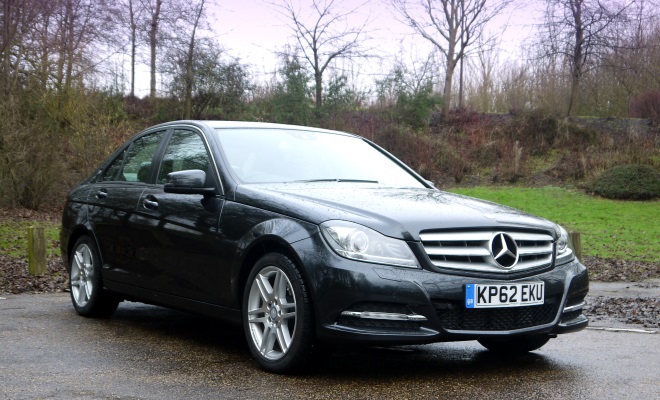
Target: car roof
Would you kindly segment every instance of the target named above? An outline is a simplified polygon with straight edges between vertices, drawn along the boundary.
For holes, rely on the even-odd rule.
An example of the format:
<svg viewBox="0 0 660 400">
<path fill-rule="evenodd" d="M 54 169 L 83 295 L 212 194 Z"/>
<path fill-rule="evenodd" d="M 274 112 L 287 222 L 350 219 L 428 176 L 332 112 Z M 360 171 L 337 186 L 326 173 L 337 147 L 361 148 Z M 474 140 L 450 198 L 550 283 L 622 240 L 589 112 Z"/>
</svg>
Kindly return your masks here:
<svg viewBox="0 0 660 400">
<path fill-rule="evenodd" d="M 357 137 L 359 136 L 351 133 L 312 127 L 299 125 L 292 125 L 272 123 L 257 122 L 237 121 L 204 120 L 203 120 L 182 120 L 178 121 L 171 121 L 158 126 L 166 126 L 180 124 L 203 124 L 213 129 L 281 129 L 294 130 L 309 131 Z"/>
</svg>

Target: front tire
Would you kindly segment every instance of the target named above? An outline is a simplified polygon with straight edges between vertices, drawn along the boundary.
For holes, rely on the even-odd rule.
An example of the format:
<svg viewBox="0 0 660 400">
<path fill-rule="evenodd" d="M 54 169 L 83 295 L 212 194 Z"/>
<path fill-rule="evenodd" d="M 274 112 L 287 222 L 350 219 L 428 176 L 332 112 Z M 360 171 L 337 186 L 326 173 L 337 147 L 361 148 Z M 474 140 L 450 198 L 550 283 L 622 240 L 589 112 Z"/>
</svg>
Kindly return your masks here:
<svg viewBox="0 0 660 400">
<path fill-rule="evenodd" d="M 309 362 L 314 344 L 314 332 L 313 313 L 308 291 L 300 272 L 294 263 L 287 256 L 277 253 L 269 253 L 255 263 L 246 283 L 243 299 L 243 325 L 249 348 L 260 367 L 268 371 L 278 373 L 288 373 L 300 371 Z"/>
<path fill-rule="evenodd" d="M 82 236 L 76 242 L 72 253 L 70 257 L 69 268 L 69 287 L 72 301 L 74 308 L 78 314 L 87 317 L 108 317 L 113 314 L 121 300 L 116 295 L 103 289 L 101 277 L 101 264 L 99 254 L 95 244 L 89 236 Z"/>
<path fill-rule="evenodd" d="M 523 336 L 502 338 L 482 339 L 478 342 L 490 351 L 500 354 L 521 354 L 536 350 L 540 348 L 550 340 L 550 337 L 546 335 L 531 335 L 527 336 Z"/>
</svg>

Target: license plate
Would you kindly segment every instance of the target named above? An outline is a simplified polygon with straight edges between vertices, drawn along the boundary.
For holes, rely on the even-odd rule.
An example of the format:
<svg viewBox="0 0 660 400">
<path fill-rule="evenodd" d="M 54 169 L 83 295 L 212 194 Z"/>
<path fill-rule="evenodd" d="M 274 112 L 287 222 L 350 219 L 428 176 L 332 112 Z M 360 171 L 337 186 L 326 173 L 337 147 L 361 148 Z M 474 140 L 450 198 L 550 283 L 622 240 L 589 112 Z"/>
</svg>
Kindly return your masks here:
<svg viewBox="0 0 660 400">
<path fill-rule="evenodd" d="M 496 284 L 467 284 L 465 302 L 466 308 L 490 308 L 526 306 L 543 304 L 545 292 L 544 289 L 544 282 L 528 282 L 526 283 Z"/>
</svg>

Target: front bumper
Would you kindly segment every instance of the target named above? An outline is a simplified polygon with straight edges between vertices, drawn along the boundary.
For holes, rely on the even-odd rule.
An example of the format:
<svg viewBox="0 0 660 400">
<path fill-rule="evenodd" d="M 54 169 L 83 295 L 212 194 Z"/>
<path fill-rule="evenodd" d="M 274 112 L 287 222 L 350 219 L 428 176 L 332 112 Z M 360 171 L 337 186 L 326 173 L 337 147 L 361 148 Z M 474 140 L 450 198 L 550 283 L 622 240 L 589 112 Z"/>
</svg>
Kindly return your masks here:
<svg viewBox="0 0 660 400">
<path fill-rule="evenodd" d="M 585 266 L 576 260 L 543 272 L 514 279 L 490 279 L 437 272 L 424 269 L 410 269 L 353 261 L 338 256 L 327 247 L 318 234 L 295 244 L 312 293 L 317 323 L 317 338 L 326 341 L 346 341 L 379 344 L 403 344 L 466 340 L 514 335 L 543 334 L 553 335 L 577 331 L 585 328 L 589 322 L 581 313 L 588 290 L 588 276 Z M 465 285 L 469 283 L 497 283 L 518 281 L 543 281 L 545 285 L 545 303 L 541 305 L 507 308 L 465 309 Z M 324 256 L 319 257 L 319 248 Z"/>
</svg>

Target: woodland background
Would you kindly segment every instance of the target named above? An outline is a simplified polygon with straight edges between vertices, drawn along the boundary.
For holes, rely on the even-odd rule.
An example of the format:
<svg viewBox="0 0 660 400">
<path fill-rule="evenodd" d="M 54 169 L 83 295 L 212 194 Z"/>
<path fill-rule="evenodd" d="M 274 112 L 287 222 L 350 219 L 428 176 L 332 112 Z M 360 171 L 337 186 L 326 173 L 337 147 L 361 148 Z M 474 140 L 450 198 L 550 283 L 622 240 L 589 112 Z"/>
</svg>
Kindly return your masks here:
<svg viewBox="0 0 660 400">
<path fill-rule="evenodd" d="M 503 56 L 498 34 L 488 28 L 491 21 L 517 5 L 509 0 L 392 0 L 380 2 L 420 41 L 431 45 L 429 54 L 405 54 L 384 61 L 378 54 L 369 18 L 356 25 L 350 18 L 361 5 L 335 0 L 285 0 L 262 3 L 290 29 L 290 40 L 276 50 L 280 61 L 266 77 L 256 75 L 253 67 L 224 50 L 222 40 L 232 40 L 230 35 L 218 36 L 209 10 L 223 5 L 205 0 L 0 0 L 0 207 L 61 208 L 68 189 L 85 177 L 119 145 L 141 130 L 156 123 L 178 119 L 210 119 L 260 121 L 317 126 L 354 132 L 380 144 L 440 187 L 477 184 L 584 185 L 615 165 L 645 165 L 656 171 L 660 165 L 660 5 L 650 0 L 538 0 L 534 2 L 543 18 L 514 59 Z M 360 73 L 367 63 L 385 66 L 381 75 L 367 80 Z M 149 94 L 136 93 L 136 81 L 149 79 Z M 135 72 L 146 65 L 149 75 Z"/>
</svg>

